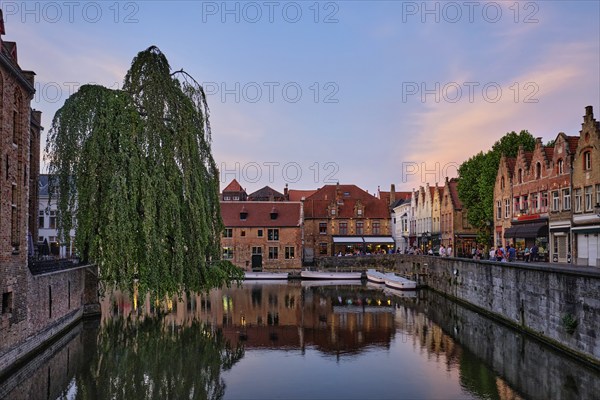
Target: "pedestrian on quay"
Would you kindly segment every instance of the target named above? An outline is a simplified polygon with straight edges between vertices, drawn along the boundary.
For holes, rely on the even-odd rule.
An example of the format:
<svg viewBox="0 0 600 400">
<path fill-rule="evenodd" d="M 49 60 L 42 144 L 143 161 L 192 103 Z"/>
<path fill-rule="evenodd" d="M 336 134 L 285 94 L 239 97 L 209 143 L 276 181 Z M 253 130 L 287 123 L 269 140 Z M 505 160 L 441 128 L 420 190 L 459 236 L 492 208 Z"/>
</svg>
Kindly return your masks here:
<svg viewBox="0 0 600 400">
<path fill-rule="evenodd" d="M 447 257 L 452 257 L 453 249 L 452 250 L 452 245 L 450 242 L 448 246 L 446 249 L 446 253 Z"/>
<path fill-rule="evenodd" d="M 496 251 L 494 247 L 492 246 L 489 252 L 489 260 L 494 261 L 496 258 Z"/>
<path fill-rule="evenodd" d="M 509 244 L 508 247 L 508 261 L 510 262 L 514 262 L 516 259 L 516 250 L 514 246 L 514 245 Z"/>
</svg>

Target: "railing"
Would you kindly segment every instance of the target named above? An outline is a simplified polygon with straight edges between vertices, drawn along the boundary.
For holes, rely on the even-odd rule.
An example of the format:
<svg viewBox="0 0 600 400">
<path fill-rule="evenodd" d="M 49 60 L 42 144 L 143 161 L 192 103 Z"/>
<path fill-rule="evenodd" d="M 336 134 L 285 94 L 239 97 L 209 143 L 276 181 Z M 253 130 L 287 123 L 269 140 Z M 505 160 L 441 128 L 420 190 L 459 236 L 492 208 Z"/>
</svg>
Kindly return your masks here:
<svg viewBox="0 0 600 400">
<path fill-rule="evenodd" d="M 75 258 L 69 259 L 35 259 L 30 257 L 28 261 L 28 266 L 33 276 L 38 275 L 66 270 L 79 266 L 79 259 Z"/>
</svg>

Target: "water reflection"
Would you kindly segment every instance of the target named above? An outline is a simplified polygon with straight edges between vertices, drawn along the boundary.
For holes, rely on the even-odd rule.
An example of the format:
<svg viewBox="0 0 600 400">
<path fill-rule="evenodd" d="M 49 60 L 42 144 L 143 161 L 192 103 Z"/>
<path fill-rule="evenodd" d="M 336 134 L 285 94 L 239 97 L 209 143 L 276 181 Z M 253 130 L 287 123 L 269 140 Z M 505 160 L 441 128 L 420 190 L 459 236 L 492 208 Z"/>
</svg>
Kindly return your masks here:
<svg viewBox="0 0 600 400">
<path fill-rule="evenodd" d="M 46 399 L 219 398 L 358 398 L 475 399 L 573 399 L 594 398 L 600 391 L 599 374 L 514 331 L 495 323 L 432 292 L 408 292 L 388 291 L 378 286 L 333 282 L 245 282 L 241 288 L 227 288 L 171 299 L 160 307 L 156 301 L 132 299 L 114 292 L 102 302 L 103 318 L 96 326 L 81 325 L 59 341 L 52 355 L 46 355 L 0 385 L 0 398 Z"/>
</svg>

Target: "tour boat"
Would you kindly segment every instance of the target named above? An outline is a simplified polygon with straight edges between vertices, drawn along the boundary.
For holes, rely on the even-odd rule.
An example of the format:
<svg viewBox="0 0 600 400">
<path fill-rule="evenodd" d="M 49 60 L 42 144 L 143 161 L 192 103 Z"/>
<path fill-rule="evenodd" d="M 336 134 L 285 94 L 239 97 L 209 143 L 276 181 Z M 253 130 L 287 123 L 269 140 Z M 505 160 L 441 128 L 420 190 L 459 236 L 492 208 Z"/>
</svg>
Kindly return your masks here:
<svg viewBox="0 0 600 400">
<path fill-rule="evenodd" d="M 246 271 L 244 280 L 287 280 L 290 275 L 286 272 L 250 272 Z"/>
<path fill-rule="evenodd" d="M 331 280 L 335 279 L 346 280 L 352 280 L 356 279 L 360 280 L 362 277 L 362 272 L 336 272 L 314 271 L 301 271 L 300 275 L 302 279 L 320 279 Z"/>
<path fill-rule="evenodd" d="M 390 275 L 386 275 L 385 281 L 385 285 L 392 288 L 402 290 L 416 290 L 416 282 L 407 279 L 396 275 L 388 274 Z"/>
<path fill-rule="evenodd" d="M 368 269 L 366 272 L 366 276 L 369 281 L 376 283 L 385 283 L 385 278 L 386 280 L 387 275 L 374 269 Z"/>
</svg>

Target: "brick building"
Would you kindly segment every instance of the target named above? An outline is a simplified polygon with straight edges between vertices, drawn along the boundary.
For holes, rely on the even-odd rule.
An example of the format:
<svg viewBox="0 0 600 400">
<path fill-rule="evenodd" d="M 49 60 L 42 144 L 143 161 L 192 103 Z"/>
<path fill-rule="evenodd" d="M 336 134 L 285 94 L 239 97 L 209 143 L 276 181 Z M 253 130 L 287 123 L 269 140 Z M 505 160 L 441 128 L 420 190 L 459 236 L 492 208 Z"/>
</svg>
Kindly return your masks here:
<svg viewBox="0 0 600 400">
<path fill-rule="evenodd" d="M 468 223 L 467 212 L 459 198 L 457 189 L 458 179 L 456 178 L 448 179 L 447 176 L 441 199 L 441 210 L 440 214 L 441 226 L 442 244 L 446 247 L 452 244 L 453 250 L 453 255 L 459 257 L 471 255 L 471 251 L 476 245 L 477 230 Z"/>
<path fill-rule="evenodd" d="M 572 235 L 574 240 L 573 247 L 576 264 L 581 265 L 600 266 L 600 123 L 594 118 L 592 106 L 587 106 L 573 161 L 572 187 L 573 197 L 573 218 Z"/>
<path fill-rule="evenodd" d="M 549 222 L 549 240 L 550 258 L 552 262 L 568 263 L 572 262 L 571 234 L 572 206 L 571 179 L 573 160 L 579 139 L 579 137 L 572 136 L 568 136 L 561 132 L 555 139 L 549 178 L 550 203 Z"/>
<path fill-rule="evenodd" d="M 305 259 L 310 262 L 314 257 L 329 256 L 339 254 L 352 254 L 360 251 L 368 253 L 391 250 L 395 245 L 391 232 L 389 200 L 380 199 L 353 185 L 338 185 L 326 185 L 319 189 L 312 195 L 305 198 L 304 203 Z"/>
<path fill-rule="evenodd" d="M 225 229 L 221 241 L 223 252 L 223 258 L 231 261 L 237 266 L 245 270 L 287 270 L 300 269 L 302 264 L 302 203 L 277 201 L 273 202 L 249 201 L 221 202 L 221 213 Z"/>
<path fill-rule="evenodd" d="M 34 94 L 34 72 L 22 70 L 17 62 L 17 46 L 15 42 L 9 42 L 2 39 L 5 32 L 3 20 L 0 13 L 0 127 L 2 131 L 0 138 L 0 291 L 2 295 L 2 306 L 0 318 L 0 354 L 6 345 L 20 338 L 18 333 L 27 328 L 28 252 L 32 249 L 31 242 L 27 240 L 34 232 L 29 232 L 30 207 L 34 205 L 37 210 L 37 202 L 29 199 L 33 180 L 36 186 L 39 164 L 39 138 L 40 128 L 39 121 L 40 113 L 31 111 L 30 104 Z M 35 232 L 35 222 L 32 227 Z"/>
<path fill-rule="evenodd" d="M 248 196 L 246 191 L 239 183 L 235 178 L 222 190 L 221 197 L 221 201 L 246 201 Z"/>
<path fill-rule="evenodd" d="M 505 231 L 511 227 L 512 211 L 512 197 L 513 199 L 512 188 L 516 159 L 507 157 L 502 154 L 500 161 L 494 188 L 494 245 L 497 247 L 505 247 L 506 243 L 504 236 Z"/>
<path fill-rule="evenodd" d="M 433 246 L 433 240 L 434 236 L 432 236 L 433 228 L 433 202 L 435 187 L 430 187 L 428 182 L 425 187 L 420 187 L 418 191 L 413 191 L 413 196 L 416 196 L 415 207 L 415 232 L 417 245 L 424 252 Z"/>
<path fill-rule="evenodd" d="M 508 242 L 516 247 L 518 252 L 526 247 L 530 248 L 535 244 L 539 245 L 541 257 L 546 257 L 548 246 L 549 196 L 549 179 L 552 172 L 551 162 L 553 155 L 553 148 L 544 146 L 540 138 L 537 138 L 534 150 L 530 152 L 524 151 L 521 145 L 516 158 L 512 188 L 513 201 L 511 227 L 504 231 L 504 237 Z"/>
</svg>

